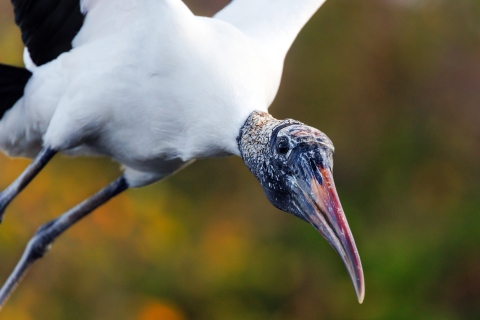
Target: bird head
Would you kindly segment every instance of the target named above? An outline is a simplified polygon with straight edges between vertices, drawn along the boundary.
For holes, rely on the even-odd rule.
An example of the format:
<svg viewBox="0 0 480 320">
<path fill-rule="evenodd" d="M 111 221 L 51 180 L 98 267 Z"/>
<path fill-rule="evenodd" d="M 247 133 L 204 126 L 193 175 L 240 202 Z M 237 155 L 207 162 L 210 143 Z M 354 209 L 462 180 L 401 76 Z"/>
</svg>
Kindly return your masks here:
<svg viewBox="0 0 480 320">
<path fill-rule="evenodd" d="M 364 297 L 364 281 L 362 267 L 359 255 L 335 188 L 332 174 L 334 148 L 330 139 L 323 132 L 297 121 L 289 119 L 281 121 L 264 112 L 253 112 L 242 127 L 237 140 L 241 155 L 246 165 L 260 182 L 267 197 L 272 204 L 279 209 L 288 212 L 309 223 L 322 235 L 341 257 L 348 271 L 360 303 Z"/>
</svg>

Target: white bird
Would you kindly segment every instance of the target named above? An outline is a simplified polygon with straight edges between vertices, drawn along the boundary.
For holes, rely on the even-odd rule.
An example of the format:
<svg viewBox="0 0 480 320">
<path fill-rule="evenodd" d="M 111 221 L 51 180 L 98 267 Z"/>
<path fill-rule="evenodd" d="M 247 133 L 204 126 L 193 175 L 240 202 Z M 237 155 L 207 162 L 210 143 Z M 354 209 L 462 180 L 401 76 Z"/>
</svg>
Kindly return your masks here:
<svg viewBox="0 0 480 320">
<path fill-rule="evenodd" d="M 90 198 L 54 220 L 42 226 L 30 241 L 20 261 L 0 292 L 0 308 L 31 265 L 46 252 L 53 240 L 77 221 L 114 196 L 129 188 L 141 187 L 163 179 L 197 159 L 230 155 L 241 156 L 247 166 L 260 182 L 270 202 L 279 209 L 289 212 L 310 223 L 323 235 L 341 257 L 349 273 L 360 304 L 364 297 L 364 280 L 360 259 L 333 182 L 333 144 L 325 134 L 298 121 L 274 119 L 267 111 L 278 90 L 285 56 L 297 34 L 325 0 L 234 0 L 212 18 L 195 16 L 181 0 L 12 0 L 16 21 L 20 28 L 25 46 L 24 61 L 28 70 L 0 65 L 0 149 L 10 156 L 21 156 L 35 158 L 22 175 L 0 195 L 0 219 L 8 204 L 35 176 L 57 152 L 75 155 L 106 155 L 124 166 L 123 175 Z"/>
</svg>

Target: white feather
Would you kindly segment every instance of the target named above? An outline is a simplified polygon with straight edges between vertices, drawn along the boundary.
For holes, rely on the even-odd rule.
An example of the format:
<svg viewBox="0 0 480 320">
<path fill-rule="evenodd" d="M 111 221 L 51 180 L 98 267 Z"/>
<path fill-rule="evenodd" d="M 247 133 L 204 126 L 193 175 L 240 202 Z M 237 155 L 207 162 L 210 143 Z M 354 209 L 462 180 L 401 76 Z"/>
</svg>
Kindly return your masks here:
<svg viewBox="0 0 480 320">
<path fill-rule="evenodd" d="M 172 173 L 195 159 L 233 154 L 239 155 L 236 138 L 242 125 L 252 111 L 267 111 L 278 90 L 285 55 L 299 30 L 325 0 L 236 0 L 213 18 L 195 17 L 180 0 L 82 0 L 82 9 L 87 15 L 84 25 L 74 41 L 72 50 L 59 56 L 56 60 L 32 69 L 35 73 L 26 87 L 24 96 L 0 121 L 0 148 L 11 155 L 33 157 L 43 145 L 71 154 L 96 154 L 109 156 L 126 167 L 126 176 L 132 186 L 141 186 L 158 180 Z"/>
</svg>

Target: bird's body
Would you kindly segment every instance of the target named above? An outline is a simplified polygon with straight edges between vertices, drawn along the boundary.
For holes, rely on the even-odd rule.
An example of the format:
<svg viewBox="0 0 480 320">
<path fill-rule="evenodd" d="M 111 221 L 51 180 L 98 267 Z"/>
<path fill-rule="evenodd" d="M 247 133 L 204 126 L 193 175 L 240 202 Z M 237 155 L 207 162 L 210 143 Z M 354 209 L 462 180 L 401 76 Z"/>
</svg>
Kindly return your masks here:
<svg viewBox="0 0 480 320">
<path fill-rule="evenodd" d="M 122 1 L 83 1 L 83 9 L 87 14 L 84 24 L 73 41 L 73 49 L 52 61 L 37 67 L 31 64 L 27 51 L 26 60 L 34 74 L 25 89 L 25 95 L 0 122 L 0 147 L 11 155 L 34 157 L 44 144 L 71 154 L 92 154 L 109 156 L 126 167 L 126 176 L 132 186 L 140 186 L 160 180 L 195 159 L 235 154 L 240 155 L 236 141 L 240 128 L 252 111 L 267 111 L 278 90 L 286 50 L 273 50 L 252 30 L 253 38 L 235 26 L 222 20 L 222 11 L 216 19 L 194 16 L 183 3 L 177 0 L 154 1 L 150 0 Z M 288 40 L 290 44 L 299 30 L 298 26 Z M 242 12 L 236 12 L 238 23 L 241 27 Z M 323 1 L 308 1 L 319 7 Z M 243 17 L 250 15 L 248 8 L 243 13 Z M 264 1 L 267 5 L 275 7 L 272 2 Z M 274 44 L 285 47 L 285 43 Z"/>
<path fill-rule="evenodd" d="M 0 149 L 12 156 L 36 157 L 34 161 L 16 181 L 0 195 L 0 219 L 5 207 L 29 182 L 57 152 L 78 155 L 95 155 L 108 156 L 124 166 L 123 176 L 86 201 L 40 229 L 30 243 L 19 265 L 0 292 L 0 307 L 28 267 L 43 254 L 53 240 L 75 222 L 112 197 L 130 187 L 140 187 L 163 179 L 196 159 L 229 155 L 239 155 L 261 183 L 268 198 L 275 206 L 312 224 L 330 243 L 341 256 L 352 278 L 359 300 L 364 300 L 363 275 L 359 256 L 333 184 L 333 144 L 322 132 L 293 120 L 278 121 L 266 113 L 279 87 L 285 55 L 301 28 L 325 0 L 235 0 L 213 18 L 197 17 L 179 0 L 81 0 L 40 0 L 47 4 L 71 3 L 72 29 L 64 33 L 54 51 L 41 45 L 41 40 L 51 43 L 56 38 L 45 31 L 62 16 L 56 12 L 46 13 L 30 0 L 12 0 L 26 46 L 24 61 L 32 75 L 28 81 L 24 71 L 16 70 L 20 75 L 14 83 L 26 83 L 23 95 L 0 119 Z M 51 23 L 31 24 L 37 20 L 35 9 Z"/>
</svg>

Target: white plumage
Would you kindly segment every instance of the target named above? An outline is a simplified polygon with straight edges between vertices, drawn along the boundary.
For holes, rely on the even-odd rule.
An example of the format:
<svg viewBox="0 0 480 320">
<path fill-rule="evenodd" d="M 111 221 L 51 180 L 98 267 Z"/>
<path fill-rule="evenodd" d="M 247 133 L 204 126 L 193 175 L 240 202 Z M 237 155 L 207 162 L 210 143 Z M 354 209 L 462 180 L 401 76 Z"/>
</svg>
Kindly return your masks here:
<svg viewBox="0 0 480 320">
<path fill-rule="evenodd" d="M 239 155 L 236 139 L 241 126 L 252 111 L 266 111 L 273 100 L 279 86 L 285 54 L 301 28 L 325 0 L 292 1 L 288 0 L 236 0 L 212 18 L 194 16 L 180 0 L 92 0 L 81 2 L 86 18 L 83 26 L 73 42 L 73 49 L 61 55 L 54 61 L 31 69 L 34 73 L 25 90 L 25 95 L 0 122 L 0 145 L 9 155 L 34 157 L 43 145 L 72 154 L 99 154 L 111 157 L 126 167 L 126 176 L 131 186 L 137 187 L 154 182 L 172 173 L 194 159 L 232 154 Z M 27 65 L 32 65 L 27 53 Z"/>
</svg>

